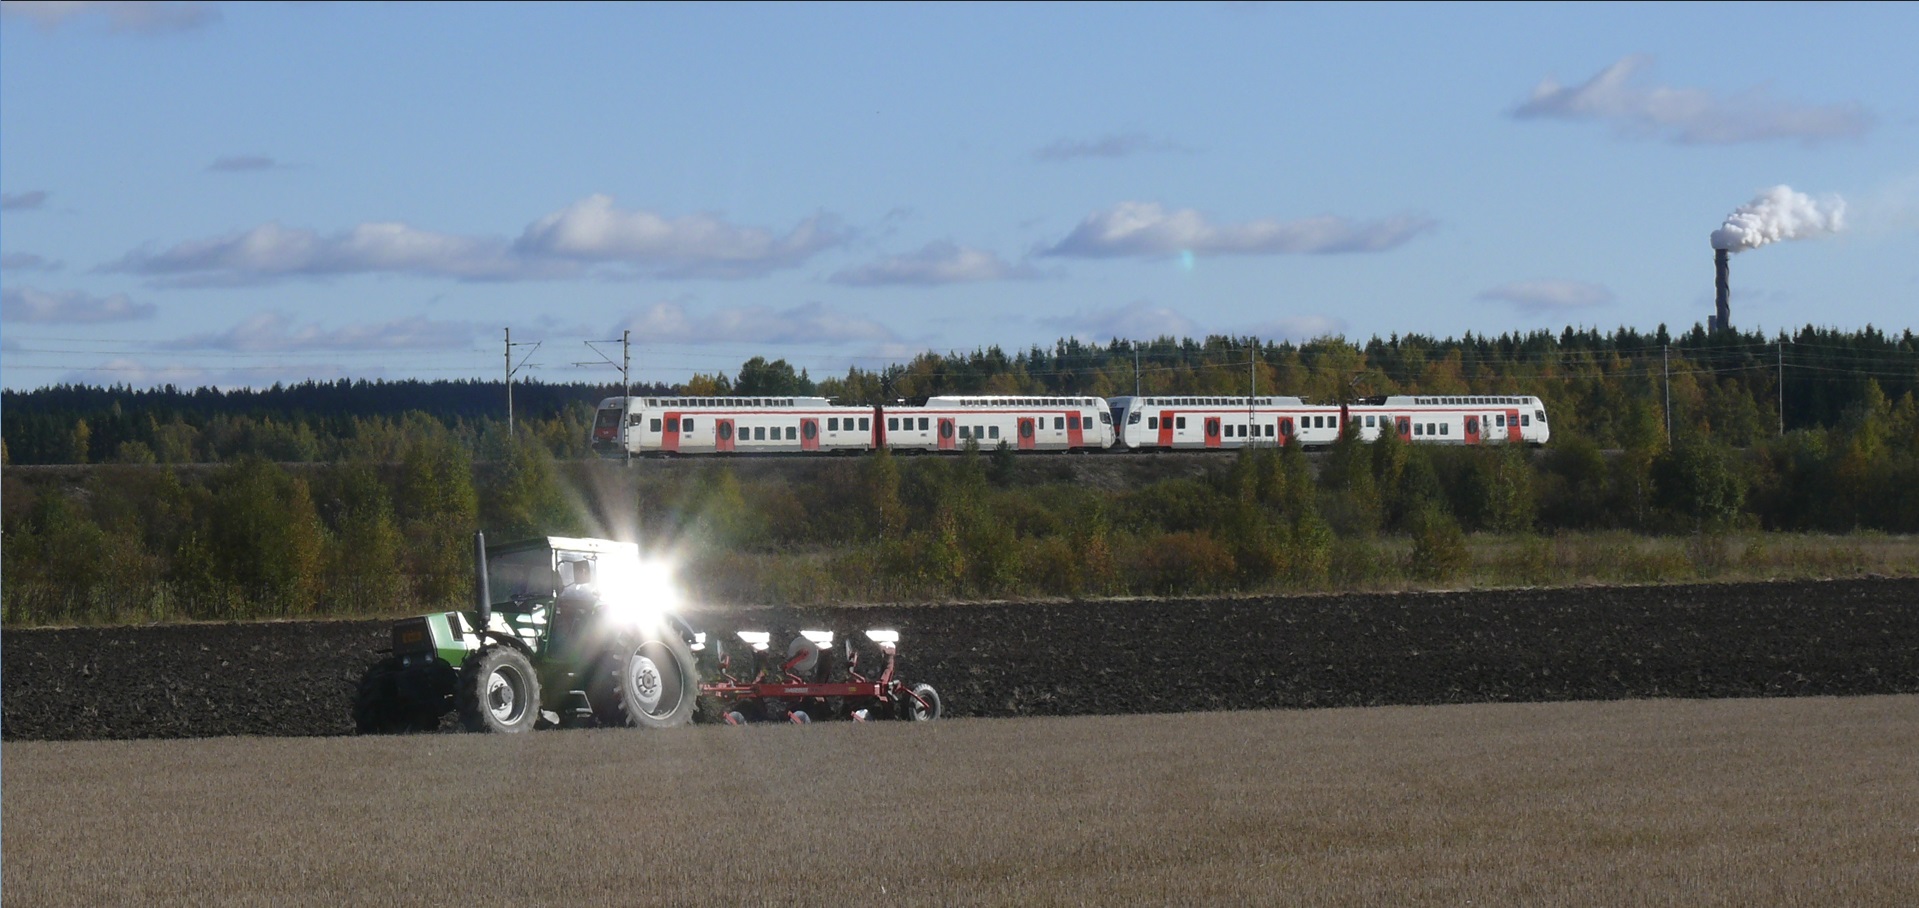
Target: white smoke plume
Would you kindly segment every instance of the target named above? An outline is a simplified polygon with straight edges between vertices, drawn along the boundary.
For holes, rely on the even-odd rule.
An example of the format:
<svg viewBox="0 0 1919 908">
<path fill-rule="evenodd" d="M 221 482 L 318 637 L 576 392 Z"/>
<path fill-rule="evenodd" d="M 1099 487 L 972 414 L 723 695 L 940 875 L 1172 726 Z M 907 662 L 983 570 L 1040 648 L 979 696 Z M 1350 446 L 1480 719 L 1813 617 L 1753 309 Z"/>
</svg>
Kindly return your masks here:
<svg viewBox="0 0 1919 908">
<path fill-rule="evenodd" d="M 1738 252 L 1776 242 L 1844 230 L 1845 202 L 1835 195 L 1816 200 L 1785 185 L 1779 185 L 1765 191 L 1727 217 L 1723 225 L 1711 234 L 1712 248 Z"/>
</svg>

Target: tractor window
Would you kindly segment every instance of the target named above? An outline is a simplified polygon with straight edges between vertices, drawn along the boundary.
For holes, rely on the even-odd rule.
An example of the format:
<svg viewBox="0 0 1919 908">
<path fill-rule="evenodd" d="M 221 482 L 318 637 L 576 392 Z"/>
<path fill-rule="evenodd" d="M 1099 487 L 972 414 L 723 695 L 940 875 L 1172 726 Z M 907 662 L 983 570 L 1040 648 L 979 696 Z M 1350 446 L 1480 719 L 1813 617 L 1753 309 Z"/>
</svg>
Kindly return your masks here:
<svg viewBox="0 0 1919 908">
<path fill-rule="evenodd" d="M 490 597 L 495 605 L 509 605 L 517 599 L 553 597 L 558 589 L 558 579 L 553 568 L 551 552 L 546 547 L 499 554 L 488 554 L 487 571 Z"/>
</svg>

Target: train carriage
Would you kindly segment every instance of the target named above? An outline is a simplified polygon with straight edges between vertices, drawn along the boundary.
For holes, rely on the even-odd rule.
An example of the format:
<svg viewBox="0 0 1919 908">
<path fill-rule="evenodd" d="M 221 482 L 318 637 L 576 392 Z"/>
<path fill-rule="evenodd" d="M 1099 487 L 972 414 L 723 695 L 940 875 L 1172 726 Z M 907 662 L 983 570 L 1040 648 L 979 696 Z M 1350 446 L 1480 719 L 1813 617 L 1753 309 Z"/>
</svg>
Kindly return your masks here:
<svg viewBox="0 0 1919 908">
<path fill-rule="evenodd" d="M 1402 438 L 1419 443 L 1473 445 L 1507 443 L 1545 444 L 1550 436 L 1543 404 L 1535 396 L 1403 396 L 1369 398 L 1346 406 L 1308 404 L 1298 397 L 1225 397 L 1207 396 L 1115 397 L 1111 404 L 1121 446 L 1134 451 L 1228 449 L 1257 445 L 1321 447 L 1333 444 L 1350 421 L 1364 442 L 1376 441 L 1390 424 Z"/>
<path fill-rule="evenodd" d="M 1510 395 L 1396 395 L 1363 399 L 1347 408 L 1364 442 L 1377 440 L 1389 422 L 1401 438 L 1419 443 L 1468 445 L 1511 444 L 1545 445 L 1551 436 L 1543 403 L 1537 397 Z"/>
<path fill-rule="evenodd" d="M 869 451 L 875 446 L 875 408 L 838 406 L 821 397 L 614 397 L 601 401 L 595 417 L 592 448 L 604 456 L 621 456 L 621 440 L 632 455 L 820 453 Z"/>
<path fill-rule="evenodd" d="M 1115 441 L 1107 401 L 1091 396 L 938 396 L 916 406 L 898 405 L 884 408 L 884 444 L 896 451 L 956 451 L 971 441 L 990 451 L 1003 443 L 1018 451 L 1068 451 L 1107 450 Z"/>
</svg>

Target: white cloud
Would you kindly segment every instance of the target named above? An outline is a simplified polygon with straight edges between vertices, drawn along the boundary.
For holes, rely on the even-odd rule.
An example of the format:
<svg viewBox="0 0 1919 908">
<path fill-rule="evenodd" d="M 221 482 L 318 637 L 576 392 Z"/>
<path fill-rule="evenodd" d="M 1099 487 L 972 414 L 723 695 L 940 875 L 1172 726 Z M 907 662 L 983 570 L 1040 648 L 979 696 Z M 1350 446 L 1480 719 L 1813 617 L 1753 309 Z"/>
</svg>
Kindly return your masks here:
<svg viewBox="0 0 1919 908">
<path fill-rule="evenodd" d="M 1189 252 L 1196 255 L 1326 254 L 1385 251 L 1396 247 L 1435 227 L 1433 220 L 1412 215 L 1367 222 L 1329 215 L 1291 221 L 1261 220 L 1238 224 L 1214 225 L 1195 209 L 1168 210 L 1156 203 L 1126 202 L 1087 216 L 1069 235 L 1044 251 L 1043 255 L 1096 258 L 1127 257 L 1157 257 Z"/>
<path fill-rule="evenodd" d="M 171 286 L 242 285 L 293 277 L 319 277 L 363 273 L 395 273 L 474 280 L 507 280 L 577 273 L 577 268 L 523 261 L 509 254 L 505 241 L 456 236 L 419 230 L 400 223 L 366 223 L 330 236 L 271 223 L 240 233 L 214 239 L 185 242 L 158 253 L 139 250 L 105 266 L 102 270 L 146 275 Z"/>
<path fill-rule="evenodd" d="M 830 278 L 833 282 L 857 286 L 912 285 L 923 286 L 1037 278 L 1039 271 L 1027 263 L 1009 264 L 996 254 L 944 241 L 935 241 L 915 252 L 886 257 L 865 265 L 839 271 Z"/>
<path fill-rule="evenodd" d="M 284 167 L 276 159 L 262 155 L 236 155 L 219 157 L 206 168 L 211 172 L 236 173 L 280 169 Z"/>
<path fill-rule="evenodd" d="M 91 324 L 140 320 L 152 317 L 157 309 L 153 304 L 135 304 L 124 293 L 101 297 L 78 291 L 52 292 L 16 285 L 0 292 L 0 319 L 8 322 L 38 324 Z"/>
<path fill-rule="evenodd" d="M 41 208 L 49 197 L 49 193 L 42 190 L 35 190 L 19 193 L 0 193 L 0 210 L 8 211 L 25 210 L 33 210 Z"/>
<path fill-rule="evenodd" d="M 205 3 L 119 0 L 5 0 L 0 7 L 6 17 L 31 20 L 44 30 L 52 30 L 71 20 L 80 20 L 97 16 L 103 18 L 111 31 L 156 34 L 188 30 L 211 24 L 221 18 L 218 10 Z"/>
<path fill-rule="evenodd" d="M 832 310 L 815 301 L 779 311 L 765 306 L 734 307 L 703 314 L 692 314 L 679 302 L 663 302 L 651 306 L 615 328 L 613 332 L 629 329 L 649 342 L 688 344 L 758 343 L 837 344 L 852 342 L 883 342 L 895 340 L 895 334 L 883 324 L 862 317 Z"/>
<path fill-rule="evenodd" d="M 374 273 L 402 274 L 481 281 L 531 280 L 591 276 L 684 278 L 699 277 L 752 277 L 799 264 L 819 251 L 844 241 L 845 235 L 823 217 L 810 218 L 781 238 L 764 229 L 737 227 L 706 214 L 669 219 L 648 212 L 619 210 L 604 196 L 592 196 L 529 225 L 518 241 L 432 232 L 396 222 L 365 223 L 331 235 L 270 223 L 227 236 L 180 243 L 164 250 L 136 249 L 101 270 L 144 275 L 170 286 L 247 285 L 286 279 Z"/>
<path fill-rule="evenodd" d="M 1140 133 L 1110 134 L 1089 140 L 1063 138 L 1035 151 L 1032 156 L 1039 161 L 1058 162 L 1084 158 L 1116 159 L 1143 153 L 1186 151 L 1183 147 L 1168 141 L 1156 139 Z"/>
<path fill-rule="evenodd" d="M 437 321 L 417 316 L 381 323 L 323 329 L 313 324 L 295 325 L 292 318 L 284 313 L 271 312 L 254 315 L 225 332 L 188 336 L 158 345 L 164 350 L 215 350 L 249 352 L 310 351 L 425 350 L 467 349 L 474 341 L 478 329 L 472 323 Z"/>
<path fill-rule="evenodd" d="M 1076 312 L 1069 316 L 1045 318 L 1038 320 L 1041 324 L 1087 341 L 1104 341 L 1114 339 L 1146 340 L 1163 336 L 1182 337 L 1198 337 L 1204 332 L 1197 323 L 1168 307 L 1156 306 L 1144 301 L 1136 301 L 1123 307 Z"/>
<path fill-rule="evenodd" d="M 214 368 L 177 362 L 164 363 L 120 356 L 94 367 L 71 370 L 59 381 L 76 384 L 100 385 L 105 384 L 123 385 L 138 388 L 171 385 L 182 388 L 215 387 L 224 389 L 269 387 L 275 384 L 290 385 L 309 381 L 326 382 L 344 378 L 375 380 L 389 377 L 389 370 L 383 367 L 348 366 L 339 364 L 303 363 L 297 366 L 270 365 Z M 392 373 L 393 377 L 404 377 L 404 372 Z"/>
<path fill-rule="evenodd" d="M 844 242 L 847 236 L 827 216 L 807 218 L 782 237 L 762 228 L 736 226 L 706 212 L 671 219 L 648 211 L 619 209 L 608 195 L 592 195 L 529 225 L 513 246 L 522 255 L 594 262 L 618 262 L 673 277 L 745 277 L 798 265 L 816 253 Z"/>
<path fill-rule="evenodd" d="M 1549 76 L 1536 86 L 1529 98 L 1510 113 L 1517 119 L 1544 118 L 1609 122 L 1620 135 L 1638 138 L 1660 138 L 1680 144 L 1730 144 L 1795 138 L 1810 144 L 1829 139 L 1858 138 L 1871 128 L 1874 118 L 1857 104 L 1805 105 L 1772 98 L 1761 88 L 1721 98 L 1703 89 L 1637 85 L 1635 77 L 1651 67 L 1652 58 L 1634 54 L 1610 65 L 1581 86 L 1563 86 Z"/>
<path fill-rule="evenodd" d="M 0 256 L 0 270 L 15 271 L 41 271 L 45 272 L 58 271 L 63 267 L 61 262 L 47 259 L 37 254 L 23 253 L 7 253 Z"/>
<path fill-rule="evenodd" d="M 1309 314 L 1271 319 L 1257 323 L 1241 333 L 1265 340 L 1281 340 L 1303 342 L 1331 336 L 1344 336 L 1350 327 L 1344 319 L 1323 315 Z"/>
<path fill-rule="evenodd" d="M 1615 295 L 1603 285 L 1567 280 L 1512 281 L 1483 291 L 1476 297 L 1482 300 L 1506 302 L 1528 312 L 1554 312 L 1602 306 L 1612 303 Z"/>
</svg>

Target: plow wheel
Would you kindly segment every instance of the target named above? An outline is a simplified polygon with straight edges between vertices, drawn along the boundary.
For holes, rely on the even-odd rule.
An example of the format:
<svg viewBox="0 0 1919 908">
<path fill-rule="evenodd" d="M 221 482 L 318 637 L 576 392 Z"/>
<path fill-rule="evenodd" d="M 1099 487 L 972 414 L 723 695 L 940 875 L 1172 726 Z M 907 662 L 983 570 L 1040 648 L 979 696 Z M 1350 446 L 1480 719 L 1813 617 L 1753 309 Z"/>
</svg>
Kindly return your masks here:
<svg viewBox="0 0 1919 908">
<path fill-rule="evenodd" d="M 656 631 L 623 638 L 609 655 L 588 694 L 601 724 L 661 728 L 684 725 L 691 722 L 698 700 L 697 675 L 692 650 L 677 634 Z"/>
<path fill-rule="evenodd" d="M 923 683 L 914 686 L 909 694 L 903 694 L 898 704 L 898 717 L 903 720 L 914 721 L 929 721 L 941 717 L 942 705 L 938 692 L 931 686 Z"/>
<path fill-rule="evenodd" d="M 539 720 L 541 711 L 539 682 L 530 662 L 524 654 L 511 646 L 500 645 L 485 648 L 468 658 L 461 674 L 458 696 L 458 709 L 464 726 L 471 731 L 514 733 L 530 731 Z"/>
</svg>

